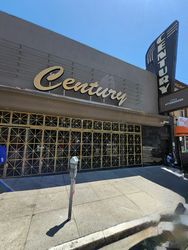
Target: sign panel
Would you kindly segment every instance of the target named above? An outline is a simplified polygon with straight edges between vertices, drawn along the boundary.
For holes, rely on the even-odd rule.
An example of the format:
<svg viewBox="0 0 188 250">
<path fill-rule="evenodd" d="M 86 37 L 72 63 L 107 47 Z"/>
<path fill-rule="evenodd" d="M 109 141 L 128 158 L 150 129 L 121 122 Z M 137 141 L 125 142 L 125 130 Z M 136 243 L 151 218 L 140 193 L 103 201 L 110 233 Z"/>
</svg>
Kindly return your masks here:
<svg viewBox="0 0 188 250">
<path fill-rule="evenodd" d="M 188 136 L 188 128 L 187 127 L 177 126 L 174 128 L 174 132 L 175 136 Z"/>
<path fill-rule="evenodd" d="M 187 127 L 188 129 L 188 118 L 184 117 L 178 117 L 177 122 L 177 126 Z"/>
<path fill-rule="evenodd" d="M 162 97 L 159 99 L 159 103 L 160 113 L 173 111 L 176 110 L 181 109 L 187 107 L 188 107 L 188 88 L 184 88 L 184 89 L 177 91 L 168 95 L 166 95 Z"/>
<path fill-rule="evenodd" d="M 146 69 L 151 72 L 157 75 L 158 81 L 158 92 L 159 96 L 162 96 L 169 93 L 172 93 L 174 90 L 175 71 L 176 65 L 177 45 L 178 35 L 178 29 L 179 25 L 178 21 L 174 21 L 165 31 L 161 33 L 159 37 L 152 43 L 147 52 L 145 57 L 146 65 Z"/>
</svg>

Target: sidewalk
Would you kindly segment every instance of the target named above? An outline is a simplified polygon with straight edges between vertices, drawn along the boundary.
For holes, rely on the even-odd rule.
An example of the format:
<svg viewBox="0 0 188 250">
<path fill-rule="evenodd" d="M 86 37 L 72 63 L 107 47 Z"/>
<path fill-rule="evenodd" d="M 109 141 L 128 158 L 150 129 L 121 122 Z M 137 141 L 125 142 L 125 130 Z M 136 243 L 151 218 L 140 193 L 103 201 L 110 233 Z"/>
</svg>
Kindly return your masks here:
<svg viewBox="0 0 188 250">
<path fill-rule="evenodd" d="M 69 175 L 62 175 L 13 179 L 4 180 L 9 186 L 15 190 L 26 190 L 0 194 L 0 249 L 29 250 L 43 250 L 104 229 L 128 221 L 140 218 L 156 213 L 172 213 L 179 202 L 183 202 L 186 195 L 188 196 L 188 182 L 159 167 L 155 167 L 124 169 L 79 173 L 77 177 L 77 182 L 74 203 L 72 220 L 67 222 L 69 186 Z M 172 187 L 173 191 L 167 189 Z"/>
</svg>

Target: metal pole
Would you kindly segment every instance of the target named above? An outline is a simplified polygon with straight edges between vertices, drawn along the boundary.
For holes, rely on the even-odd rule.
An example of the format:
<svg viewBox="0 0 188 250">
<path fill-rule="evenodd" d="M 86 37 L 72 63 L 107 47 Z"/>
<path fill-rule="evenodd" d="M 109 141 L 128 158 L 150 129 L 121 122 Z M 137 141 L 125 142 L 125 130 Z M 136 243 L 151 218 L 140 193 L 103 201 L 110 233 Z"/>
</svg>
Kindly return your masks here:
<svg viewBox="0 0 188 250">
<path fill-rule="evenodd" d="M 68 216 L 68 220 L 71 220 L 72 211 L 73 197 L 75 190 L 75 185 L 77 172 L 77 168 L 79 159 L 75 156 L 70 159 L 70 177 L 71 181 L 70 190 L 69 201 Z"/>
<path fill-rule="evenodd" d="M 71 220 L 72 212 L 72 206 L 73 200 L 73 196 L 75 189 L 75 179 L 72 179 L 71 177 L 70 195 L 69 198 L 69 203 L 68 216 L 68 220 Z"/>
<path fill-rule="evenodd" d="M 182 156 L 181 142 L 179 136 L 178 138 L 179 150 L 180 164 L 181 164 L 180 167 L 181 170 L 184 171 L 183 167 Z"/>
</svg>

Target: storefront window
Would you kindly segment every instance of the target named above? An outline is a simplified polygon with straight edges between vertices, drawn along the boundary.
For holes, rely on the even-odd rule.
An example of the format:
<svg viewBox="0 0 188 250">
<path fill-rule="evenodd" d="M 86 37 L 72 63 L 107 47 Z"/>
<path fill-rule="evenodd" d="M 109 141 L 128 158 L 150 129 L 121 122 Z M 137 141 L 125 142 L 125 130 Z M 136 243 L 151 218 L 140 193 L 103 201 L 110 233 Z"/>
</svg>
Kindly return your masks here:
<svg viewBox="0 0 188 250">
<path fill-rule="evenodd" d="M 142 127 L 143 149 L 143 163 L 147 165 L 152 164 L 160 164 L 162 163 L 165 156 L 165 154 L 167 154 L 169 150 L 169 131 L 167 126 L 163 127 L 156 127 L 144 126 Z"/>
</svg>

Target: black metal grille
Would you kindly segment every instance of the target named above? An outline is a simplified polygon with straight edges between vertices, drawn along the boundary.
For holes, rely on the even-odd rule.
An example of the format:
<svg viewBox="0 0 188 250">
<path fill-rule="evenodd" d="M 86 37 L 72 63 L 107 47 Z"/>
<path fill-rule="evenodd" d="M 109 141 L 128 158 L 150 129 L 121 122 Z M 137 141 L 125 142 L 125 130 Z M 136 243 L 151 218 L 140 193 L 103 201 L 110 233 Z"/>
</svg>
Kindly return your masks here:
<svg viewBox="0 0 188 250">
<path fill-rule="evenodd" d="M 7 163 L 0 167 L 0 176 L 19 176 L 36 175 L 50 173 L 57 173 L 67 171 L 69 167 L 69 160 L 71 156 L 79 156 L 79 170 L 117 167 L 121 167 L 129 165 L 138 165 L 142 164 L 141 130 L 139 125 L 135 125 L 117 122 L 103 121 L 96 121 L 85 119 L 63 117 L 47 116 L 39 114 L 31 114 L 29 113 L 0 111 L 0 145 L 5 144 L 7 147 Z"/>
</svg>

